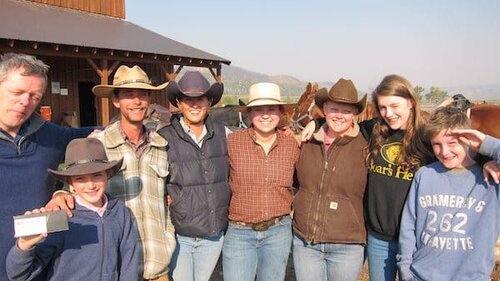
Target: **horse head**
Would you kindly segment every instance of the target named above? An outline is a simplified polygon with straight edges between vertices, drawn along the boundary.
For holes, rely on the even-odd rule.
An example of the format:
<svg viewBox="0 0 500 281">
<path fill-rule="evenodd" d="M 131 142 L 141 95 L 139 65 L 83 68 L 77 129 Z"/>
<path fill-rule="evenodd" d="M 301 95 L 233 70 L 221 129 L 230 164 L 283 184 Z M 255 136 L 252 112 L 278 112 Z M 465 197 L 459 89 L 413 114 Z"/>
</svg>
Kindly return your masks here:
<svg viewBox="0 0 500 281">
<path fill-rule="evenodd" d="M 297 107 L 294 109 L 293 113 L 290 117 L 290 124 L 293 131 L 297 133 L 305 127 L 307 123 L 314 119 L 322 116 L 322 112 L 315 104 L 314 100 L 315 96 L 318 91 L 318 83 L 308 83 L 306 86 L 305 92 L 301 95 L 297 103 Z"/>
</svg>

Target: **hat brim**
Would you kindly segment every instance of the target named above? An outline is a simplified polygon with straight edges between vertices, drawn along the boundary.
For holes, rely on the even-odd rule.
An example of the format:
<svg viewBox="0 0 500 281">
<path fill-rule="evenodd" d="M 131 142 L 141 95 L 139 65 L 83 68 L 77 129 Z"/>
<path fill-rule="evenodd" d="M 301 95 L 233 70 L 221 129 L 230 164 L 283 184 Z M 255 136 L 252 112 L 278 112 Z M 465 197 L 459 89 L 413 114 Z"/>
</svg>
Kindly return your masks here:
<svg viewBox="0 0 500 281">
<path fill-rule="evenodd" d="M 294 108 L 298 106 L 295 102 L 295 104 L 289 104 L 281 102 L 275 102 L 273 103 L 261 101 L 262 102 L 253 102 L 246 105 L 243 101 L 239 101 L 240 106 L 235 106 L 233 109 L 234 111 L 246 113 L 250 108 L 258 106 L 271 105 L 279 105 L 283 107 L 285 112 L 289 112 L 290 111 Z"/>
<path fill-rule="evenodd" d="M 319 107 L 322 112 L 323 110 L 323 106 L 325 102 L 329 101 L 346 104 L 352 105 L 358 108 L 358 114 L 360 114 L 364 109 L 366 105 L 367 99 L 367 94 L 366 94 L 360 99 L 356 102 L 349 101 L 341 99 L 337 99 L 333 98 L 333 99 L 329 96 L 329 92 L 324 88 L 320 88 L 318 92 L 315 97 L 315 104 Z"/>
<path fill-rule="evenodd" d="M 177 106 L 177 102 L 181 96 L 193 97 L 197 97 L 206 96 L 211 102 L 211 106 L 216 105 L 220 100 L 224 91 L 224 87 L 223 83 L 219 82 L 213 83 L 210 87 L 206 92 L 187 92 L 189 91 L 184 92 L 180 89 L 178 83 L 175 81 L 170 81 L 166 87 L 166 93 L 169 101 L 172 105 Z"/>
<path fill-rule="evenodd" d="M 161 84 L 157 86 L 153 86 L 149 84 L 137 82 L 138 83 L 129 83 L 122 85 L 118 86 L 110 85 L 97 85 L 92 88 L 92 91 L 96 96 L 101 97 L 110 97 L 113 93 L 114 89 L 139 89 L 155 91 L 159 91 L 165 89 L 169 83 L 170 82 L 166 82 Z"/>
<path fill-rule="evenodd" d="M 49 173 L 54 177 L 59 180 L 63 182 L 68 183 L 68 178 L 73 176 L 77 176 L 89 174 L 92 174 L 103 171 L 107 171 L 110 178 L 117 173 L 120 169 L 123 162 L 123 157 L 121 159 L 105 163 L 97 162 L 92 162 L 74 165 L 65 170 L 56 170 L 48 169 Z"/>
</svg>

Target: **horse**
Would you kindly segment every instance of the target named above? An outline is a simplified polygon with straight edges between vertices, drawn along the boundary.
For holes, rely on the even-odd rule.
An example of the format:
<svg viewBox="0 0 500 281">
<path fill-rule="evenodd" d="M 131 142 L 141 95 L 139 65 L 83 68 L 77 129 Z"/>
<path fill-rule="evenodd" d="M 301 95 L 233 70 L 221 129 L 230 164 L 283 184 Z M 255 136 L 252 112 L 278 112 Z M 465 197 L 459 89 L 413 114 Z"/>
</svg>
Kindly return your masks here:
<svg viewBox="0 0 500 281">
<path fill-rule="evenodd" d="M 232 131 L 249 127 L 251 122 L 243 113 L 233 110 L 239 107 L 238 105 L 226 105 L 222 107 L 211 107 L 208 112 L 209 116 L 214 119 L 222 123 Z"/>
<path fill-rule="evenodd" d="M 476 104 L 471 107 L 470 111 L 470 115 L 471 127 L 480 131 L 486 134 L 496 138 L 500 138 L 500 106 L 491 104 Z"/>
<path fill-rule="evenodd" d="M 438 107 L 447 106 L 459 112 L 466 114 L 469 118 L 471 123 L 471 127 L 493 137 L 500 138 L 500 106 L 491 104 L 483 103 L 474 104 L 472 103 L 462 95 L 458 94 L 450 98 L 448 98 L 439 104 Z"/>
<path fill-rule="evenodd" d="M 321 110 L 315 103 L 314 98 L 318 91 L 318 84 L 316 83 L 312 84 L 308 83 L 305 91 L 300 97 L 295 108 L 288 115 L 290 127 L 294 133 L 298 133 L 311 121 L 317 118 L 324 116 Z"/>
</svg>

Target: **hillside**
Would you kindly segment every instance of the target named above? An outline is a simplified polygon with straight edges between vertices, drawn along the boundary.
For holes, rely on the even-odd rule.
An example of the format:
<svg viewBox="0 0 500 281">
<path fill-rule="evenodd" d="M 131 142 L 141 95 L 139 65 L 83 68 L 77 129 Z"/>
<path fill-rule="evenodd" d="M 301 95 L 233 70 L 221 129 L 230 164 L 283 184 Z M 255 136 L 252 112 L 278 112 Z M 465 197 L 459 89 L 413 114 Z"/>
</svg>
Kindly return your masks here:
<svg viewBox="0 0 500 281">
<path fill-rule="evenodd" d="M 229 96 L 232 95 L 244 96 L 248 94 L 248 89 L 251 84 L 259 82 L 273 82 L 280 86 L 283 96 L 289 96 L 298 97 L 304 92 L 306 85 L 309 81 L 303 81 L 295 77 L 287 75 L 278 75 L 272 76 L 247 70 L 239 67 L 223 65 L 222 71 L 222 75 L 225 88 L 224 94 Z M 471 85 L 447 86 L 435 85 L 448 92 L 450 96 L 459 93 L 474 101 L 485 100 L 487 101 L 500 100 L 500 84 L 492 84 L 488 85 Z M 322 81 L 317 83 L 322 87 L 330 88 L 334 82 L 330 81 Z M 211 76 L 206 69 L 201 68 L 196 70 L 204 72 L 207 77 Z M 425 92 L 429 91 L 430 86 L 425 86 Z M 365 94 L 360 91 L 359 95 Z M 214 78 L 209 78 L 212 82 Z"/>
</svg>

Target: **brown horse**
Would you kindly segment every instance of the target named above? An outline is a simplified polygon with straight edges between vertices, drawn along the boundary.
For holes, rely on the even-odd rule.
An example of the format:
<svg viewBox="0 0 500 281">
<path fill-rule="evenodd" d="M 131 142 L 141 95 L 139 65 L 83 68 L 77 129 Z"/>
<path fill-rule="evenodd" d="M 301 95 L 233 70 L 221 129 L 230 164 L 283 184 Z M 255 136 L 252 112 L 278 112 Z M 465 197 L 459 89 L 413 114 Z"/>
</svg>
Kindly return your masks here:
<svg viewBox="0 0 500 281">
<path fill-rule="evenodd" d="M 308 123 L 314 119 L 324 116 L 321 110 L 315 105 L 314 98 L 318 90 L 318 84 L 316 83 L 312 84 L 308 83 L 305 91 L 298 100 L 297 105 L 289 115 L 289 123 L 291 128 L 295 133 L 299 133 Z"/>
<path fill-rule="evenodd" d="M 449 97 L 439 104 L 437 107 L 448 106 L 460 111 L 467 115 L 470 119 L 472 128 L 480 131 L 488 135 L 492 136 L 496 138 L 500 138 L 500 106 L 498 105 L 488 104 L 485 102 L 473 104 L 466 98 L 462 95 L 458 94 L 451 97 Z"/>
<path fill-rule="evenodd" d="M 484 104 L 476 104 L 472 106 L 470 112 L 470 116 L 471 124 L 472 128 L 476 129 L 488 135 L 492 136 L 496 138 L 500 138 L 500 105 Z"/>
</svg>

